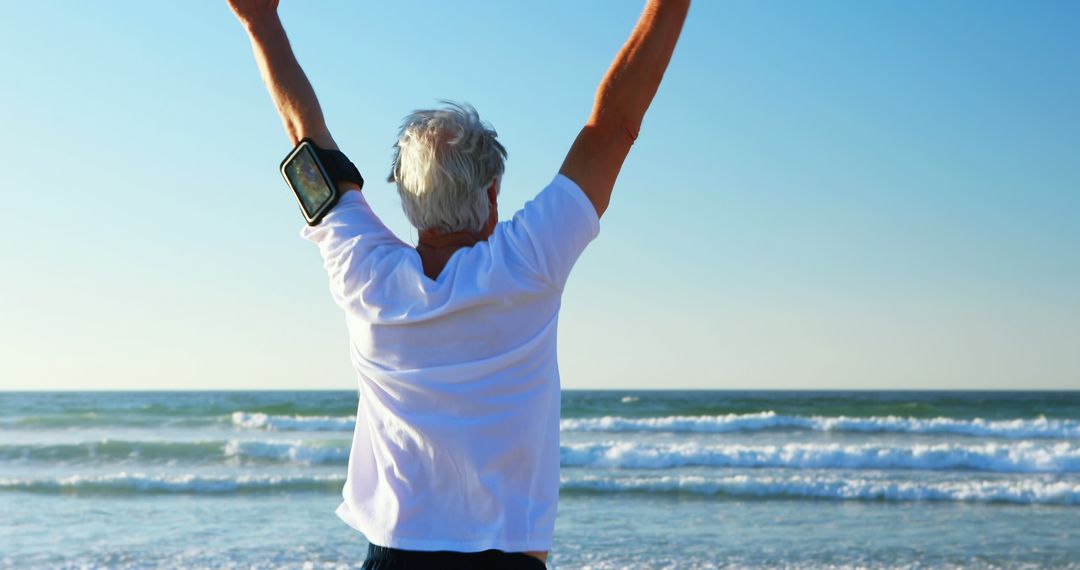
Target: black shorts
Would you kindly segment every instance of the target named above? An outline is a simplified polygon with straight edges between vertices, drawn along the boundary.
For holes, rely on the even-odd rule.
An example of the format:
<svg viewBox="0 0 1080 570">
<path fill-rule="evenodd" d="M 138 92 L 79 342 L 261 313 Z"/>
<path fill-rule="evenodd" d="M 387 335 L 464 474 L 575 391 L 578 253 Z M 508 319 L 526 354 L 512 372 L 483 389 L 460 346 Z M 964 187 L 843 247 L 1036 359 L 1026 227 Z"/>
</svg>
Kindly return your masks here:
<svg viewBox="0 0 1080 570">
<path fill-rule="evenodd" d="M 427 551 L 404 550 L 369 544 L 368 553 L 361 570 L 425 570 L 429 569 L 452 570 L 545 570 L 545 563 L 534 557 L 521 553 L 509 553 L 499 550 L 492 549 L 479 552 Z"/>
</svg>

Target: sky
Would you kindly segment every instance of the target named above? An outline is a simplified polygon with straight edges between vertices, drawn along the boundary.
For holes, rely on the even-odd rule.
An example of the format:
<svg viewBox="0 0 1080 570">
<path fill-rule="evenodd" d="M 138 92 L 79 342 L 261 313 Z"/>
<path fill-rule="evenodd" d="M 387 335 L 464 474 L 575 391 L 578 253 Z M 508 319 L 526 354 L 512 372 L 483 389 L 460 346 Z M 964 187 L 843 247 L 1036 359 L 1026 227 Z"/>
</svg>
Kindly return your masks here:
<svg viewBox="0 0 1080 570">
<path fill-rule="evenodd" d="M 620 177 L 599 235 L 575 266 L 563 300 L 558 346 L 563 388 L 858 389 L 1080 389 L 1080 34 L 1080 4 L 1068 1 L 696 1 L 667 74 Z M 298 236 L 304 220 L 276 168 L 291 147 L 257 71 L 246 36 L 223 1 L 0 2 L 1 154 L 7 157 L 0 228 L 0 390 L 355 388 L 343 317 L 331 300 L 317 250 Z M 550 181 L 588 115 L 597 84 L 638 17 L 641 3 L 622 0 L 527 2 L 306 2 L 283 0 L 280 14 L 298 58 L 314 85 L 333 135 L 368 180 L 364 193 L 378 215 L 405 241 L 416 243 L 393 187 L 385 181 L 397 127 L 407 113 L 445 99 L 469 102 L 495 127 L 509 154 L 499 207 L 504 220 Z"/>
</svg>

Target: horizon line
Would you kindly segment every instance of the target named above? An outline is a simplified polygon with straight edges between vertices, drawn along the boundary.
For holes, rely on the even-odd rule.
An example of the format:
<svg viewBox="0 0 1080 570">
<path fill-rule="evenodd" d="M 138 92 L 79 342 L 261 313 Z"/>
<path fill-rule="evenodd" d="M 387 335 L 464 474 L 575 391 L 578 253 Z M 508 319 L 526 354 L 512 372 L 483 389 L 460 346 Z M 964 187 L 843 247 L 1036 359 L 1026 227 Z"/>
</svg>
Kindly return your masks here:
<svg viewBox="0 0 1080 570">
<path fill-rule="evenodd" d="M 563 392 L 585 391 L 602 392 L 923 392 L 946 393 L 972 393 L 1049 392 L 1080 393 L 1080 388 L 897 388 L 706 388 L 692 387 L 690 388 L 559 388 Z M 10 389 L 0 388 L 0 394 L 93 393 L 159 393 L 182 392 L 355 392 L 359 390 L 340 388 L 212 388 L 208 389 L 188 388 L 132 389 L 103 388 L 99 389 Z"/>
</svg>

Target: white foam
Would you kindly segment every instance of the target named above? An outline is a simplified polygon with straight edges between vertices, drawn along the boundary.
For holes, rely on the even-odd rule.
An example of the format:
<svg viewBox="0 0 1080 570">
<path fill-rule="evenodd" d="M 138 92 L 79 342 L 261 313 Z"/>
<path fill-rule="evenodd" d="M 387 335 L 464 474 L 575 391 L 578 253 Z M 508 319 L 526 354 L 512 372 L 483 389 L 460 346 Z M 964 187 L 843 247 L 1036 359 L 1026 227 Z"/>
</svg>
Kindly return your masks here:
<svg viewBox="0 0 1080 570">
<path fill-rule="evenodd" d="M 884 432 L 926 434 L 942 434 L 1012 438 L 1042 438 L 1065 439 L 1080 438 L 1080 421 L 1064 419 L 1033 418 L 1002 420 L 939 418 L 918 418 L 891 416 L 870 417 L 826 416 L 790 416 L 768 411 L 759 413 L 704 416 L 625 417 L 611 416 L 592 418 L 570 418 L 561 420 L 562 431 L 662 432 L 701 432 L 716 433 L 778 429 L 797 429 L 819 431 Z"/>
<path fill-rule="evenodd" d="M 797 475 L 786 477 L 739 475 L 716 477 L 692 475 L 678 475 L 647 477 L 590 476 L 562 477 L 561 486 L 562 491 L 681 493 L 769 498 L 814 498 L 844 500 L 924 501 L 1003 502 L 1026 504 L 1080 504 L 1080 481 L 1002 480 L 998 481 L 970 480 L 927 482 L 807 475 Z"/>
<path fill-rule="evenodd" d="M 764 475 L 737 475 L 725 476 L 679 475 L 645 476 L 563 475 L 559 486 L 563 492 L 609 492 L 686 493 L 717 496 L 772 498 L 812 498 L 845 500 L 1007 502 L 1011 503 L 1080 505 L 1080 481 L 1049 481 L 1032 479 L 923 481 L 843 476 L 817 473 L 786 476 Z M 165 493 L 198 494 L 229 494 L 250 492 L 339 491 L 344 475 L 303 476 L 297 475 L 259 475 L 217 476 L 186 474 L 169 475 L 121 472 L 107 475 L 78 475 L 54 478 L 0 478 L 0 490 L 46 493 L 93 493 L 142 494 Z"/>
<path fill-rule="evenodd" d="M 353 431 L 355 424 L 355 416 L 294 416 L 268 415 L 264 413 L 249 413 L 237 411 L 232 414 L 231 419 L 233 425 L 246 429 L 261 429 L 281 431 Z"/>
<path fill-rule="evenodd" d="M 1038 418 L 999 420 L 946 418 L 919 418 L 892 416 L 860 417 L 838 416 L 792 416 L 766 411 L 760 413 L 699 416 L 626 417 L 614 416 L 562 419 L 560 426 L 562 432 L 685 432 L 718 433 L 789 429 L 831 432 L 894 433 L 955 435 L 1015 439 L 1039 438 L 1056 439 L 1080 439 L 1080 420 Z M 291 416 L 235 411 L 231 417 L 232 424 L 240 428 L 282 431 L 353 431 L 356 420 L 355 416 Z M 628 404 L 638 402 L 637 396 L 625 396 L 621 401 Z"/>
<path fill-rule="evenodd" d="M 791 443 L 775 445 L 748 445 L 738 444 L 704 445 L 697 443 L 659 445 L 610 441 L 609 442 L 568 444 L 561 447 L 562 466 L 585 467 L 659 469 L 689 466 L 730 467 L 769 467 L 818 469 L 937 470 L 971 470 L 1000 472 L 1063 473 L 1080 472 L 1080 447 L 1071 443 L 995 442 L 977 445 L 937 444 L 929 445 L 921 444 L 886 446 L 868 444 L 848 445 L 821 443 Z"/>
<path fill-rule="evenodd" d="M 248 457 L 265 458 L 304 464 L 347 463 L 350 449 L 346 446 L 316 445 L 299 441 L 265 441 L 231 440 L 225 445 L 224 452 L 226 456 L 235 457 Z"/>
<path fill-rule="evenodd" d="M 664 431 L 687 432 L 725 432 L 758 430 L 779 427 L 802 427 L 802 422 L 789 422 L 787 416 L 778 416 L 772 411 L 753 414 L 732 414 L 716 416 L 675 416 L 634 418 L 611 416 L 592 418 L 579 418 L 563 419 L 560 426 L 562 431 Z"/>
<path fill-rule="evenodd" d="M 337 485 L 344 482 L 344 477 L 339 475 L 321 476 L 247 475 L 233 476 L 216 476 L 189 474 L 173 474 L 169 475 L 120 472 L 101 475 L 76 475 L 52 478 L 0 478 L 0 490 L 21 490 L 41 492 L 76 492 L 81 491 L 119 493 L 176 493 L 215 494 L 256 491 L 320 489 Z"/>
</svg>

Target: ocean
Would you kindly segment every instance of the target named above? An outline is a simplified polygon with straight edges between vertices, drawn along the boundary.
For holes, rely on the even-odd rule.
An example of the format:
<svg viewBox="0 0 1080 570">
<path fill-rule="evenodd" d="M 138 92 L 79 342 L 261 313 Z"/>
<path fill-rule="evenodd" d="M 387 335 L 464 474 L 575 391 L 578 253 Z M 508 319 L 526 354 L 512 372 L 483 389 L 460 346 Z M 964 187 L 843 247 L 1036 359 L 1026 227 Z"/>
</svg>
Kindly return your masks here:
<svg viewBox="0 0 1080 570">
<path fill-rule="evenodd" d="M 565 569 L 852 568 L 1080 568 L 1080 392 L 1000 392 L 568 391 L 562 393 L 560 507 L 549 567 Z M 289 568 L 359 568 L 366 554 L 367 541 L 334 516 L 345 474 L 357 400 L 356 392 L 150 392 L 0 393 L 0 568 L 28 569 Z"/>
</svg>

